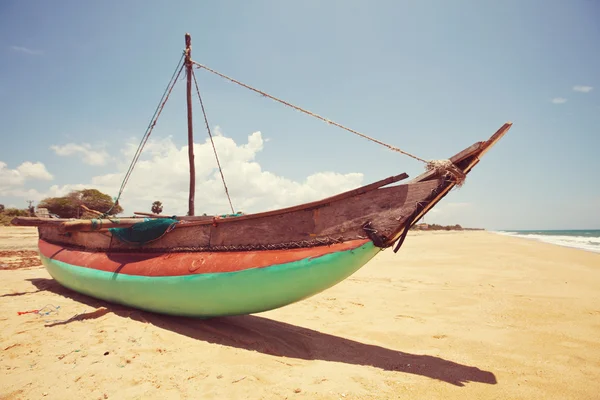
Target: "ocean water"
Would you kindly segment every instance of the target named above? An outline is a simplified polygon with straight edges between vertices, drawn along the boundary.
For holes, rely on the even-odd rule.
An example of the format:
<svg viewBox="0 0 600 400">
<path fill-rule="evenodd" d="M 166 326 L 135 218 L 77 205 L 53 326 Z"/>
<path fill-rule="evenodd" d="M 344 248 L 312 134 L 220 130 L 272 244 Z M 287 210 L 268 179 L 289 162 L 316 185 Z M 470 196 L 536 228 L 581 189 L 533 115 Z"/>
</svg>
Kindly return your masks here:
<svg viewBox="0 0 600 400">
<path fill-rule="evenodd" d="M 600 253 L 600 229 L 596 230 L 534 230 L 506 231 L 498 231 L 498 233 L 505 235 L 518 237 L 535 240 L 562 246 L 575 248 Z"/>
</svg>

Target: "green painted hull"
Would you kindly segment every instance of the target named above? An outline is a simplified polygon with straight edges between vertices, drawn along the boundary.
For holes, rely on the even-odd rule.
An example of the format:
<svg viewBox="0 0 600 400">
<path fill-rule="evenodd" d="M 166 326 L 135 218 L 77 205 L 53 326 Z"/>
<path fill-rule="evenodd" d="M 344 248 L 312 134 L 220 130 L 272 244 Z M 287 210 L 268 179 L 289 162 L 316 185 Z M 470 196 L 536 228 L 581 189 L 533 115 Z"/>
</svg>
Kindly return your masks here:
<svg viewBox="0 0 600 400">
<path fill-rule="evenodd" d="M 41 259 L 51 276 L 62 285 L 77 292 L 111 302 L 121 304 L 148 311 L 172 315 L 198 317 L 210 317 L 258 313 L 287 305 L 312 296 L 340 282 L 358 270 L 377 254 L 381 249 L 369 242 L 359 247 L 351 250 L 336 252 L 317 257 L 261 268 L 254 268 L 233 272 L 197 274 L 193 275 L 153 277 L 121 274 L 73 265 L 46 257 L 41 254 Z"/>
</svg>

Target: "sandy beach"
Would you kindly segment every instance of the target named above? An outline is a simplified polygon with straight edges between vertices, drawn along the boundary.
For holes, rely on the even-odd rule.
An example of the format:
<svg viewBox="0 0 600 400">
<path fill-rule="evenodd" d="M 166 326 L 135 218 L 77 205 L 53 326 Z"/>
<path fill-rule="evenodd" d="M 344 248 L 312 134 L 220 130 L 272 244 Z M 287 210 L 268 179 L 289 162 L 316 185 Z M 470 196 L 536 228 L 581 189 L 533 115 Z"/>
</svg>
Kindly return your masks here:
<svg viewBox="0 0 600 400">
<path fill-rule="evenodd" d="M 15 256 L 6 250 L 35 250 L 36 230 L 28 228 L 0 228 L 0 319 L 2 328 L 0 332 L 0 399 L 147 399 L 151 398 L 222 399 L 600 399 L 600 254 L 485 232 L 413 232 L 398 254 L 388 249 L 346 281 L 310 299 L 277 310 L 250 316 L 198 320 L 161 316 L 103 302 L 68 291 L 53 281 L 43 267 L 18 262 L 19 257 L 31 258 L 30 252 Z M 18 312 L 42 309 L 40 314 Z"/>
</svg>

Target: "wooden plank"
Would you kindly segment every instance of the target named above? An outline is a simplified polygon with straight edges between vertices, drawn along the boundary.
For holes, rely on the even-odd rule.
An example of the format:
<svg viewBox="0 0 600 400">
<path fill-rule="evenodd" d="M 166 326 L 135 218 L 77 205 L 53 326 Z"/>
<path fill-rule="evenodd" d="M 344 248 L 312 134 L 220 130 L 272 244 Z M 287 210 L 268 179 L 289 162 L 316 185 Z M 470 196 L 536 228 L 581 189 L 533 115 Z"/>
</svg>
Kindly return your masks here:
<svg viewBox="0 0 600 400">
<path fill-rule="evenodd" d="M 116 218 L 114 219 L 102 219 L 80 220 L 73 220 L 62 222 L 60 225 L 61 229 L 65 232 L 88 231 L 105 230 L 109 228 L 122 228 L 129 227 L 135 224 L 143 222 L 143 219 L 139 218 L 137 219 L 133 218 L 125 219 L 120 219 Z"/>
<path fill-rule="evenodd" d="M 75 232 L 70 236 L 63 235 L 58 227 L 41 228 L 41 237 L 51 242 L 97 250 L 105 249 L 110 245 L 111 250 L 135 249 L 141 251 L 145 249 L 149 251 L 156 250 L 172 251 L 176 249 L 200 249 L 207 251 L 216 246 L 258 246 L 279 245 L 285 243 L 302 243 L 320 241 L 344 241 L 365 238 L 364 224 L 368 222 L 381 234 L 390 234 L 403 225 L 405 218 L 412 213 L 417 203 L 427 197 L 439 184 L 438 180 L 414 184 L 393 186 L 370 191 L 361 195 L 335 201 L 315 208 L 298 210 L 282 214 L 244 220 L 236 218 L 217 220 L 215 224 L 198 224 L 194 222 L 181 222 L 169 233 L 160 239 L 140 247 L 121 242 L 108 234 L 100 232 Z"/>
<path fill-rule="evenodd" d="M 365 186 L 361 187 L 345 192 L 323 199 L 290 207 L 269 211 L 259 213 L 249 214 L 237 217 L 223 219 L 219 219 L 219 223 L 226 223 L 236 221 L 267 217 L 305 209 L 310 209 L 328 204 L 332 202 L 342 200 L 354 196 L 358 196 L 402 180 L 409 177 L 406 173 L 399 174 L 401 175 L 392 176 Z M 196 217 L 192 218 L 186 217 L 178 217 L 179 220 L 195 221 L 199 218 L 207 218 L 205 217 Z M 206 221 L 200 224 L 213 224 L 212 220 Z"/>
<path fill-rule="evenodd" d="M 363 234 L 362 227 L 366 222 L 370 222 L 380 235 L 388 236 L 402 225 L 402 221 L 411 214 L 417 203 L 430 196 L 433 190 L 438 187 L 438 180 L 380 189 L 376 192 L 377 197 L 360 199 L 342 204 L 338 207 L 331 207 L 320 210 L 318 223 L 315 230 L 324 236 L 329 235 L 334 236 L 343 232 L 353 230 Z"/>
<path fill-rule="evenodd" d="M 311 210 L 298 210 L 282 214 L 269 216 L 247 220 L 237 221 L 235 223 L 210 225 L 210 246 L 241 245 L 252 245 L 259 244 L 264 245 L 290 242 L 294 242 L 311 239 L 311 235 L 314 231 L 314 223 Z"/>
<path fill-rule="evenodd" d="M 472 157 L 466 165 L 462 166 L 462 170 L 466 175 L 472 170 L 474 166 L 478 164 L 482 156 L 504 136 L 512 126 L 512 122 L 507 122 L 500 128 L 486 141 L 477 147 L 477 143 L 457 154 L 451 158 L 451 161 L 456 164 L 466 160 L 470 157 Z M 429 204 L 418 214 L 414 220 L 414 224 L 418 221 L 432 209 L 442 198 L 446 196 L 455 185 L 453 182 L 441 190 L 439 194 L 430 200 Z M 402 233 L 398 230 L 393 237 L 393 241 L 397 240 Z M 419 179 L 420 177 L 415 178 Z"/>
<path fill-rule="evenodd" d="M 485 142 L 478 142 L 456 154 L 449 159 L 452 163 L 456 164 L 473 155 L 480 151 L 482 147 Z M 423 173 L 415 178 L 410 182 L 422 182 L 427 180 L 436 178 L 438 174 L 435 170 L 430 170 Z"/>
<path fill-rule="evenodd" d="M 478 156 L 479 159 L 492 148 L 510 129 L 512 127 L 512 123 L 510 121 L 506 123 L 493 134 L 487 142 L 485 142 L 484 147 L 481 152 Z"/>
<path fill-rule="evenodd" d="M 219 223 L 227 223 L 233 221 L 245 220 L 283 214 L 290 212 L 322 206 L 332 202 L 360 195 L 408 178 L 407 173 L 402 173 L 358 188 L 323 199 L 307 203 L 281 209 L 246 215 L 231 218 L 219 219 Z M 92 230 L 92 220 L 48 219 L 29 217 L 19 217 L 14 220 L 16 225 L 25 226 L 38 226 L 56 222 L 61 223 L 66 222 L 62 225 L 67 231 L 72 232 L 80 230 Z M 183 216 L 176 219 L 193 222 L 195 223 L 188 226 L 200 225 L 209 225 L 213 223 L 213 217 L 202 216 L 186 217 Z M 118 226 L 124 227 L 129 226 L 141 222 L 141 219 L 131 218 L 111 218 L 119 221 Z M 98 224 L 104 227 L 114 227 L 118 225 L 107 219 L 101 219 Z M 158 218 L 170 218 L 173 216 L 157 215 L 146 213 L 136 212 L 136 214 Z"/>
<path fill-rule="evenodd" d="M 277 215 L 269 215 L 258 218 L 248 219 L 236 218 L 217 220 L 215 224 L 204 224 L 198 225 L 192 221 L 186 230 L 194 231 L 198 228 L 210 227 L 210 246 L 232 246 L 265 245 L 315 240 L 330 238 L 349 240 L 364 237 L 365 233 L 361 226 L 370 221 L 376 229 L 391 233 L 402 223 L 403 218 L 411 214 L 417 203 L 430 195 L 439 184 L 436 180 L 417 184 L 393 186 L 370 191 L 359 196 L 339 200 L 312 208 L 297 210 Z M 183 223 L 172 232 L 184 230 L 187 224 Z M 184 242 L 180 240 L 178 244 L 183 246 Z M 228 220 L 227 224 L 221 223 Z"/>
<path fill-rule="evenodd" d="M 17 226 L 38 226 L 55 225 L 59 225 L 66 221 L 70 221 L 67 219 L 39 218 L 40 217 L 16 217 L 11 220 L 11 224 Z"/>
<path fill-rule="evenodd" d="M 135 215 L 137 215 L 154 218 L 173 218 L 173 216 L 164 215 L 160 214 L 156 214 L 143 212 L 134 212 Z"/>
<path fill-rule="evenodd" d="M 501 127 L 486 141 L 477 142 L 452 156 L 448 159 L 455 165 L 474 155 L 480 157 L 488 151 L 501 137 L 505 135 L 507 131 L 511 128 L 512 124 L 511 122 L 507 122 Z M 421 182 L 432 178 L 436 176 L 436 171 L 426 171 L 412 180 L 411 182 Z"/>
<path fill-rule="evenodd" d="M 17 226 L 39 226 L 56 225 L 60 226 L 67 222 L 74 223 L 80 223 L 83 225 L 90 225 L 92 220 L 84 219 L 77 219 L 55 218 L 22 217 L 15 217 L 10 223 Z M 120 221 L 121 225 L 124 225 L 138 223 L 144 220 L 140 218 L 119 218 L 115 217 L 110 219 L 102 219 L 103 224 L 105 225 L 112 220 L 116 221 Z"/>
</svg>

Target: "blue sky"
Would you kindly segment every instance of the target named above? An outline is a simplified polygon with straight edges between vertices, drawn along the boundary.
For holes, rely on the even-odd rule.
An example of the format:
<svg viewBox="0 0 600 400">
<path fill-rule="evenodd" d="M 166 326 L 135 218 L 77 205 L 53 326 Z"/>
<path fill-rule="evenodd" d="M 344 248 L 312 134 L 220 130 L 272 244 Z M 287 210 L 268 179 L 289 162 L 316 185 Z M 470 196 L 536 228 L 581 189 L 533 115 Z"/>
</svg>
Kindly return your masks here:
<svg viewBox="0 0 600 400">
<path fill-rule="evenodd" d="M 471 173 L 464 187 L 451 193 L 426 219 L 430 222 L 453 223 L 495 229 L 567 229 L 600 227 L 600 23 L 600 0 L 444 1 L 254 1 L 250 2 L 140 1 L 55 2 L 7 1 L 0 2 L 0 106 L 2 117 L 0 155 L 0 203 L 22 207 L 26 201 L 95 185 L 115 196 L 133 147 L 140 139 L 182 52 L 185 31 L 192 35 L 194 59 L 235 78 L 426 159 L 446 158 L 475 142 L 487 138 L 507 120 L 515 125 Z M 218 144 L 235 203 L 248 212 L 302 202 L 402 172 L 415 176 L 423 171 L 423 164 L 282 106 L 203 71 L 197 72 L 211 127 L 221 133 Z M 179 82 L 154 132 L 145 167 L 135 171 L 122 198 L 128 214 L 149 209 L 152 198 L 165 199 L 165 213 L 186 211 L 185 151 L 186 133 L 184 83 Z M 195 159 L 201 170 L 196 212 L 227 212 L 227 204 L 215 172 L 199 107 L 195 102 L 195 134 L 200 156 Z"/>
</svg>

